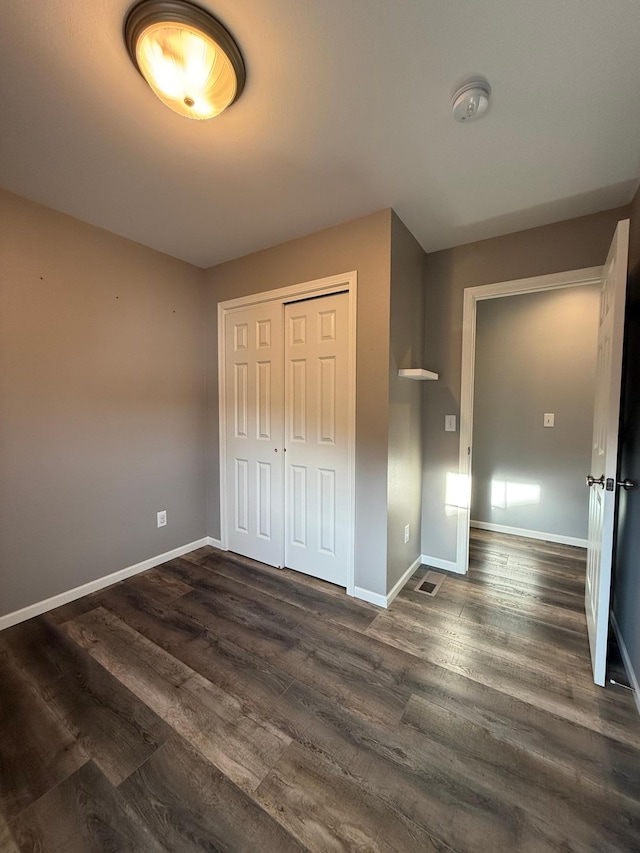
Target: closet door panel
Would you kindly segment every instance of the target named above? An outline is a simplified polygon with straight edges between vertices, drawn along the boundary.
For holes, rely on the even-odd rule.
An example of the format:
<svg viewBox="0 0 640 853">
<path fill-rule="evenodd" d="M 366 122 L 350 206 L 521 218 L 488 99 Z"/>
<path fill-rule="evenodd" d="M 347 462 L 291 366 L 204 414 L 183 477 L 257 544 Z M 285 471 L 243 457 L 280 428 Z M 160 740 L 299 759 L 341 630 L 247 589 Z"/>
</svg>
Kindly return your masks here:
<svg viewBox="0 0 640 853">
<path fill-rule="evenodd" d="M 340 585 L 346 586 L 348 531 L 348 350 L 349 338 L 347 293 L 340 293 L 285 305 L 285 493 L 285 566 Z"/>
<path fill-rule="evenodd" d="M 230 550 L 274 566 L 283 565 L 283 415 L 284 407 L 283 384 L 283 308 L 281 303 L 266 303 L 227 313 L 225 321 L 225 386 L 227 539 Z"/>
</svg>

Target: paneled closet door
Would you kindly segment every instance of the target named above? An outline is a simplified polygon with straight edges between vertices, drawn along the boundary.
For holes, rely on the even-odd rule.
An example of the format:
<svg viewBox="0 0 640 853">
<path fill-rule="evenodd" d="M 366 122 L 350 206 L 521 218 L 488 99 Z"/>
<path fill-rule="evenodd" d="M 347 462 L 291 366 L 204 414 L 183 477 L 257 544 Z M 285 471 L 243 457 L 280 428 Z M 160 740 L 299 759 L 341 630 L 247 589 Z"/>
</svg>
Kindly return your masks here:
<svg viewBox="0 0 640 853">
<path fill-rule="evenodd" d="M 225 324 L 226 450 L 226 478 L 228 547 L 233 551 L 274 566 L 282 567 L 284 522 L 283 511 L 283 330 L 282 326 L 283 308 L 281 303 L 269 302 L 227 313 Z"/>
<path fill-rule="evenodd" d="M 285 563 L 288 567 L 342 586 L 347 584 L 347 549 L 349 541 L 348 472 L 348 293 L 340 293 L 286 304 L 285 310 Z"/>
</svg>

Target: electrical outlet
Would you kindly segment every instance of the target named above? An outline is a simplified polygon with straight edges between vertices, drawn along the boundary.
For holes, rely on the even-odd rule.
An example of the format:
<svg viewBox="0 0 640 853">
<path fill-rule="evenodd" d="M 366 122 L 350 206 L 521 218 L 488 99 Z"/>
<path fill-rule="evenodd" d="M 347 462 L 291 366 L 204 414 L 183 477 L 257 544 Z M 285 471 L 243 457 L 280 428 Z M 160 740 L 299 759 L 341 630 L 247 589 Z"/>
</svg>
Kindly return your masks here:
<svg viewBox="0 0 640 853">
<path fill-rule="evenodd" d="M 410 526 L 408 523 L 404 528 L 404 542 L 405 544 L 409 542 L 410 536 Z"/>
<path fill-rule="evenodd" d="M 165 510 L 157 512 L 157 527 L 159 528 L 163 527 L 167 525 L 167 512 L 168 511 Z"/>
</svg>

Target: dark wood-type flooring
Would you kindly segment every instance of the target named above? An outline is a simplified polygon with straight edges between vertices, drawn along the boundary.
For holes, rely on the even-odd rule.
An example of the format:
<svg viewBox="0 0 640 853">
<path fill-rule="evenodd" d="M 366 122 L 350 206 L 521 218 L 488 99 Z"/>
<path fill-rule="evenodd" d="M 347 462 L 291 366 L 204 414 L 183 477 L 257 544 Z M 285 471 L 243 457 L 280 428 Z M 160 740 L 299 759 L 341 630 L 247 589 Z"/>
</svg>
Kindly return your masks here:
<svg viewBox="0 0 640 853">
<path fill-rule="evenodd" d="M 640 851 L 640 721 L 629 693 L 592 685 L 583 605 L 584 553 L 578 549 L 472 531 L 471 570 L 466 578 L 448 576 L 434 599 L 414 591 L 420 570 L 386 612 L 345 596 L 341 590 L 292 572 L 274 570 L 206 548 L 0 633 L 0 850 L 57 853 L 188 851 L 382 851 L 386 852 Z"/>
</svg>

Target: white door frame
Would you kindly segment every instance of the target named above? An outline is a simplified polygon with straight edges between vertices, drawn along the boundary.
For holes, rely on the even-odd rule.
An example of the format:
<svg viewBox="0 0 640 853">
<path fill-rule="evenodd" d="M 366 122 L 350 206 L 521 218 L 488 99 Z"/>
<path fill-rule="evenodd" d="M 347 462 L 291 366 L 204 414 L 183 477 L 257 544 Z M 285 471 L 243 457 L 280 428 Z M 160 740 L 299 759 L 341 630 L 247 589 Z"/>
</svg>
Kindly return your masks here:
<svg viewBox="0 0 640 853">
<path fill-rule="evenodd" d="M 478 301 L 528 293 L 593 284 L 603 284 L 604 267 L 594 267 L 467 288 L 464 292 L 460 413 L 459 479 L 464 488 L 460 492 L 464 497 L 458 509 L 456 572 L 466 574 L 468 569 L 472 458 L 473 452 L 473 418 L 476 342 L 476 318 Z"/>
<path fill-rule="evenodd" d="M 344 274 L 328 277 L 246 296 L 218 303 L 218 379 L 220 467 L 220 506 L 221 548 L 228 551 L 227 520 L 226 457 L 227 453 L 226 430 L 225 338 L 224 330 L 226 315 L 233 311 L 267 302 L 280 302 L 284 308 L 285 303 L 341 292 L 348 292 L 348 320 L 349 334 L 348 357 L 348 499 L 349 512 L 348 516 L 347 579 L 346 591 L 349 596 L 355 596 L 355 473 L 356 374 L 357 284 L 357 271 L 352 271 Z M 282 561 L 284 566 L 284 539 Z"/>
</svg>

